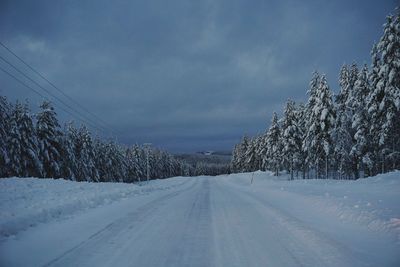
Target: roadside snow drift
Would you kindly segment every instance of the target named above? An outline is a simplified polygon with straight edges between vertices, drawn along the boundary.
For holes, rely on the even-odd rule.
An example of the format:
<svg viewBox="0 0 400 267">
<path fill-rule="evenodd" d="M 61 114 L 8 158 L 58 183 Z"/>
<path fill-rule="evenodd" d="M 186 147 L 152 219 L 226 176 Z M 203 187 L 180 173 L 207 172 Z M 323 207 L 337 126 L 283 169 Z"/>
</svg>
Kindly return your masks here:
<svg viewBox="0 0 400 267">
<path fill-rule="evenodd" d="M 16 234 L 21 231 L 40 223 L 44 223 L 55 220 L 64 219 L 93 208 L 104 205 L 133 196 L 147 194 L 153 191 L 161 190 L 165 190 L 183 183 L 182 179 L 177 178 L 164 181 L 158 180 L 151 180 L 147 185 L 144 181 L 141 186 L 134 184 L 112 183 L 99 183 L 77 182 L 61 179 L 16 178 L 4 178 L 0 180 L 0 240 L 5 237 Z"/>
<path fill-rule="evenodd" d="M 295 180 L 289 181 L 289 175 L 273 176 L 272 173 L 258 172 L 247 174 L 235 174 L 222 178 L 227 180 L 230 185 L 242 187 L 240 188 L 255 195 L 262 195 L 276 205 L 280 209 L 285 211 L 311 224 L 320 224 L 324 226 L 329 223 L 330 217 L 335 217 L 343 224 L 348 223 L 361 226 L 373 231 L 389 231 L 398 235 L 398 242 L 400 242 L 400 171 L 384 174 L 373 177 L 355 180 L 336 180 L 326 179 Z M 332 225 L 333 230 L 341 225 Z M 251 175 L 253 179 L 253 183 L 251 185 Z"/>
</svg>

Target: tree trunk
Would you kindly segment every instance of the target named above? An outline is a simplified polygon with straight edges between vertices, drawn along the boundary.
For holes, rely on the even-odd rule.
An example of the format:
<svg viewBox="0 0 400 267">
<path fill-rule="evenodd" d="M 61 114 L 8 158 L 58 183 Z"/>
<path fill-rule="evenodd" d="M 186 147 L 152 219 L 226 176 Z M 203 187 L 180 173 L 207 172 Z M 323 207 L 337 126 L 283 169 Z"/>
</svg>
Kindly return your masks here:
<svg viewBox="0 0 400 267">
<path fill-rule="evenodd" d="M 325 178 L 328 179 L 328 158 L 326 155 L 326 157 L 325 164 L 326 162 L 325 167 Z"/>
<path fill-rule="evenodd" d="M 291 180 L 294 180 L 293 173 L 293 160 L 291 163 L 291 171 L 290 169 L 291 175 Z"/>
</svg>

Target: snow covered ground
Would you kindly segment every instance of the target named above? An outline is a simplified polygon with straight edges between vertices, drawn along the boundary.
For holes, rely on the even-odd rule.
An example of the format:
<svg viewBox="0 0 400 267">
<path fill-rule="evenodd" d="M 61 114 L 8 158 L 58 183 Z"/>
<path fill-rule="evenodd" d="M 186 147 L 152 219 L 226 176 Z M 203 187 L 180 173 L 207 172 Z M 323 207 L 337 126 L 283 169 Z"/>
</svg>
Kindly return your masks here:
<svg viewBox="0 0 400 267">
<path fill-rule="evenodd" d="M 139 195 L 148 194 L 154 191 L 166 190 L 180 185 L 186 181 L 178 178 L 165 180 L 153 180 L 148 183 L 144 181 L 141 186 L 133 184 L 113 183 L 100 183 L 76 182 L 60 179 L 15 178 L 9 178 L 5 179 L 0 179 L 0 240 L 5 237 L 14 235 L 38 224 L 65 219 L 93 208 L 106 205 L 116 201 Z"/>
<path fill-rule="evenodd" d="M 153 181 L 142 186 L 125 184 L 78 183 L 62 180 L 23 178 L 0 179 L 0 266 L 324 266 L 400 266 L 400 171 L 356 181 L 310 180 L 287 181 L 287 176 L 274 177 L 269 173 L 257 172 L 211 177 L 174 178 Z"/>
</svg>

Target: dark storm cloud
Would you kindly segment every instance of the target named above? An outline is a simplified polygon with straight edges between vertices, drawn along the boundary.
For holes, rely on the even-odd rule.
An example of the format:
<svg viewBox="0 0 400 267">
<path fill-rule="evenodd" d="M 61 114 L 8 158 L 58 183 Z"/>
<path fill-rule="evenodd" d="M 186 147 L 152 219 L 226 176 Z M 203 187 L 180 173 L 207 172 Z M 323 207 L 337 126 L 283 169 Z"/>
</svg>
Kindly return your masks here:
<svg viewBox="0 0 400 267">
<path fill-rule="evenodd" d="M 369 61 L 369 52 L 373 42 L 379 38 L 386 15 L 394 10 L 396 1 L 252 1 L 224 0 L 220 1 L 4 1 L 0 4 L 0 28 L 1 40 L 48 77 L 69 95 L 100 116 L 120 132 L 119 141 L 126 143 L 152 142 L 159 146 L 176 151 L 192 151 L 202 149 L 230 149 L 243 133 L 255 134 L 265 129 L 274 110 L 281 111 L 286 99 L 304 100 L 308 82 L 314 68 L 326 73 L 332 89 L 337 89 L 337 72 L 344 62 L 351 63 L 354 59 L 361 64 Z M 2 84 L 1 93 L 13 99 L 29 98 L 34 105 L 40 100 L 0 73 Z M 1 55 L 6 55 L 5 50 L 0 50 Z"/>
</svg>

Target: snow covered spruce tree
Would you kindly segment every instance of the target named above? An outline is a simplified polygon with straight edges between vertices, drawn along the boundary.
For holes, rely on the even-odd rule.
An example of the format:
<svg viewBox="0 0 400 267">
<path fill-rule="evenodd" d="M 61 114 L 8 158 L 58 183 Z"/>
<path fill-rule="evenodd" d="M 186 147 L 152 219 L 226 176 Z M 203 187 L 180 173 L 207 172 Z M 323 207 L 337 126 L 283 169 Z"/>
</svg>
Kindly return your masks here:
<svg viewBox="0 0 400 267">
<path fill-rule="evenodd" d="M 144 151 L 146 156 L 145 159 L 145 168 L 146 168 L 145 176 L 147 176 L 147 167 L 146 169 L 147 164 L 147 156 L 146 154 L 148 153 L 149 171 L 149 179 L 157 178 L 156 177 L 156 176 L 158 172 L 157 167 L 157 163 L 158 163 L 156 158 L 155 151 L 153 147 L 144 147 Z"/>
<path fill-rule="evenodd" d="M 264 135 L 262 133 L 254 138 L 254 143 L 255 149 L 254 154 L 255 152 L 254 159 L 254 166 L 256 167 L 254 170 L 254 171 L 259 170 L 263 170 L 262 163 L 262 154 L 266 152 L 265 148 L 261 147 L 263 144 Z"/>
<path fill-rule="evenodd" d="M 61 173 L 60 166 L 61 162 L 62 150 L 61 138 L 62 134 L 54 109 L 50 102 L 45 101 L 40 105 L 40 109 L 41 109 L 37 115 L 36 132 L 38 141 L 39 155 L 39 159 L 43 166 L 43 177 L 60 177 Z"/>
<path fill-rule="evenodd" d="M 151 177 L 153 178 L 157 177 L 162 178 L 163 175 L 162 170 L 163 161 L 162 156 L 162 152 L 157 149 L 152 148 L 150 152 L 150 166 L 153 166 L 150 171 L 151 171 Z"/>
<path fill-rule="evenodd" d="M 108 173 L 108 181 L 119 182 L 123 182 L 123 180 L 126 174 L 126 167 L 124 159 L 124 153 L 120 147 L 113 141 L 110 141 L 106 146 L 106 152 L 107 158 L 109 162 Z"/>
<path fill-rule="evenodd" d="M 282 135 L 281 139 L 282 143 L 282 156 L 284 168 L 289 171 L 292 180 L 294 178 L 294 174 L 295 168 L 297 171 L 301 161 L 302 134 L 298 124 L 299 124 L 298 118 L 296 115 L 295 103 L 288 99 L 284 113 L 282 124 Z"/>
<path fill-rule="evenodd" d="M 260 170 L 261 166 L 261 158 L 259 154 L 256 152 L 258 152 L 258 148 L 259 136 L 250 139 L 244 156 L 245 159 L 246 171 L 253 171 Z"/>
<path fill-rule="evenodd" d="M 133 155 L 137 161 L 137 165 L 138 169 L 136 171 L 136 176 L 139 181 L 140 181 L 141 178 L 145 176 L 146 172 L 146 157 L 144 149 L 140 148 L 138 145 L 134 145 L 132 153 L 133 153 Z"/>
<path fill-rule="evenodd" d="M 373 50 L 373 58 L 371 76 L 370 74 L 372 89 L 368 99 L 368 111 L 371 118 L 371 136 L 375 137 L 375 143 L 378 148 L 379 155 L 375 155 L 380 158 L 381 166 L 381 172 L 385 172 L 389 170 L 398 168 L 400 161 L 400 18 L 399 9 L 394 17 L 391 15 L 387 17 L 387 21 L 384 26 L 384 32 L 375 50 Z"/>
<path fill-rule="evenodd" d="M 350 97 L 352 93 L 356 82 L 358 78 L 359 70 L 358 66 L 356 62 L 353 62 L 350 68 L 348 81 L 349 83 L 349 95 L 347 98 L 349 102 Z M 348 102 L 347 104 L 349 104 Z"/>
<path fill-rule="evenodd" d="M 94 146 L 94 160 L 95 164 L 99 177 L 99 181 L 106 182 L 123 182 L 126 175 L 126 170 L 125 153 L 116 143 L 112 141 L 104 142 L 98 138 L 95 138 L 93 148 Z"/>
<path fill-rule="evenodd" d="M 12 112 L 11 118 L 10 133 L 8 143 L 10 162 L 10 175 L 24 177 L 41 177 L 42 173 L 42 166 L 38 154 L 38 145 L 35 128 L 33 124 L 32 117 L 29 112 L 28 103 L 23 104 L 17 102 Z"/>
<path fill-rule="evenodd" d="M 267 162 L 268 169 L 273 170 L 275 175 L 277 177 L 282 166 L 282 148 L 281 131 L 277 115 L 274 111 L 272 120 L 271 125 L 267 133 L 267 146 L 266 150 L 267 150 L 265 161 Z"/>
<path fill-rule="evenodd" d="M 61 177 L 70 179 L 76 181 L 77 165 L 77 160 L 75 154 L 75 140 L 77 137 L 77 131 L 75 127 L 74 127 L 72 123 L 67 123 L 69 124 L 65 124 L 63 134 L 61 139 L 62 149 L 62 154 L 61 159 L 62 157 L 61 168 Z"/>
<path fill-rule="evenodd" d="M 110 180 L 111 182 L 109 171 L 109 169 L 111 165 L 111 161 L 108 157 L 108 153 L 107 144 L 101 140 L 100 139 L 99 137 L 95 137 L 93 142 L 94 148 L 94 152 L 96 156 L 94 160 L 97 170 L 99 177 L 99 181 L 102 182 L 106 182 Z"/>
<path fill-rule="evenodd" d="M 11 113 L 12 107 L 8 101 L 6 97 L 0 96 L 0 177 L 7 177 L 9 174 L 9 165 L 10 161 L 7 142 L 9 139 L 10 131 Z"/>
<path fill-rule="evenodd" d="M 140 182 L 140 181 L 143 176 L 143 171 L 140 164 L 140 154 L 141 152 L 139 146 L 135 145 L 126 149 L 126 156 L 127 173 L 126 178 L 127 176 L 127 182 L 136 182 L 136 181 Z"/>
<path fill-rule="evenodd" d="M 297 126 L 299 133 L 300 139 L 298 159 L 298 170 L 301 170 L 302 174 L 302 178 L 305 179 L 306 177 L 306 173 L 308 169 L 307 162 L 307 154 L 303 147 L 305 136 L 306 130 L 306 126 L 308 119 L 306 116 L 306 107 L 303 103 L 299 103 L 295 113 L 296 119 L 298 123 Z"/>
<path fill-rule="evenodd" d="M 257 149 L 256 153 L 257 153 L 260 159 L 260 170 L 262 170 L 264 171 L 268 169 L 267 163 L 268 165 L 267 156 L 267 147 L 268 137 L 267 132 L 268 134 L 268 129 L 266 129 L 265 133 L 261 135 L 260 136 L 258 139 Z"/>
<path fill-rule="evenodd" d="M 371 175 L 379 173 L 380 169 L 379 160 L 380 156 L 379 145 L 379 138 L 378 134 L 379 128 L 379 124 L 378 117 L 376 111 L 377 104 L 377 100 L 376 96 L 373 96 L 373 92 L 376 87 L 379 80 L 379 76 L 380 60 L 377 47 L 375 43 L 372 48 L 371 53 L 372 60 L 370 70 L 368 75 L 368 79 L 370 84 L 370 91 L 367 97 L 366 101 L 367 115 L 369 119 L 369 138 L 370 136 L 369 145 L 370 157 L 372 170 L 371 171 Z"/>
<path fill-rule="evenodd" d="M 98 172 L 96 168 L 95 161 L 95 156 L 92 138 L 89 131 L 85 125 L 82 125 L 77 132 L 76 136 L 73 136 L 74 149 L 77 166 L 75 176 L 78 181 L 86 181 L 95 182 L 99 181 L 99 177 Z"/>
<path fill-rule="evenodd" d="M 353 136 L 351 124 L 352 122 L 352 113 L 349 104 L 352 99 L 352 93 L 355 81 L 354 76 L 357 72 L 357 67 L 353 64 L 350 71 L 347 65 L 343 65 L 340 72 L 339 79 L 340 90 L 335 99 L 336 109 L 336 117 L 335 126 L 332 133 L 334 144 L 334 155 L 336 166 L 335 166 L 338 171 L 339 179 L 350 177 L 353 168 L 352 164 L 353 164 L 350 154 L 351 149 L 353 145 Z"/>
<path fill-rule="evenodd" d="M 316 71 L 314 71 L 311 79 L 309 85 L 309 89 L 307 92 L 308 96 L 308 100 L 305 109 L 304 114 L 304 118 L 308 118 L 304 121 L 305 125 L 305 129 L 303 141 L 302 146 L 303 151 L 306 156 L 306 163 L 308 171 L 307 174 L 308 178 L 310 178 L 310 170 L 317 167 L 315 166 L 316 160 L 316 154 L 312 153 L 315 151 L 310 151 L 313 147 L 314 133 L 311 128 L 314 122 L 310 119 L 314 117 L 314 109 L 316 104 L 317 98 L 317 92 L 318 86 L 320 82 L 320 74 Z"/>
<path fill-rule="evenodd" d="M 242 139 L 240 143 L 236 145 L 234 150 L 233 153 L 231 164 L 232 168 L 234 172 L 242 172 L 246 171 L 246 160 L 245 156 L 249 142 L 249 138 L 246 134 Z"/>
<path fill-rule="evenodd" d="M 355 160 L 354 178 L 359 178 L 359 172 L 361 171 L 367 176 L 371 175 L 371 173 L 373 166 L 369 149 L 370 145 L 369 127 L 370 123 L 367 109 L 366 100 L 370 91 L 370 87 L 368 77 L 368 69 L 365 65 L 364 68 L 359 72 L 357 81 L 355 83 L 350 104 L 352 111 L 352 132 L 354 132 L 354 141 L 349 155 Z"/>
<path fill-rule="evenodd" d="M 323 74 L 320 78 L 316 93 L 315 91 L 316 96 L 315 101 L 309 120 L 309 126 L 306 133 L 307 147 L 307 151 L 311 162 L 313 162 L 315 167 L 316 176 L 321 178 L 322 170 L 325 169 L 325 178 L 328 178 L 329 163 L 332 153 L 333 144 L 331 136 L 331 132 L 334 126 L 335 120 L 335 109 L 333 104 L 331 92 L 324 75 Z"/>
</svg>

